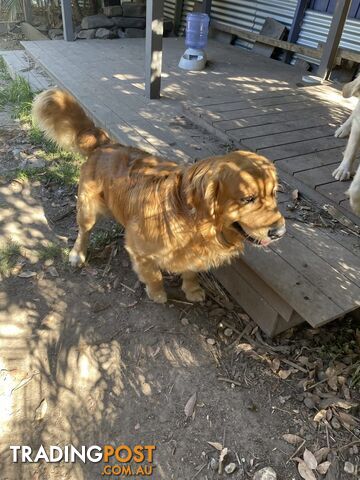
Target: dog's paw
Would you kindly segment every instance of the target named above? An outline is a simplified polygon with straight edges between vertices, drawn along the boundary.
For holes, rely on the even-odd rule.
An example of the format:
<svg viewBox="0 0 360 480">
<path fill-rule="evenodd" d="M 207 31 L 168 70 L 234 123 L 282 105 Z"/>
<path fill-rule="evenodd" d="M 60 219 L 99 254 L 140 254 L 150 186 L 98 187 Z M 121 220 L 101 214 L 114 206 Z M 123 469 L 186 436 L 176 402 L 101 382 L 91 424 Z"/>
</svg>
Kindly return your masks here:
<svg viewBox="0 0 360 480">
<path fill-rule="evenodd" d="M 199 286 L 189 291 L 185 291 L 185 295 L 187 300 L 191 302 L 201 302 L 205 301 L 206 294 L 205 293 L 204 289 L 203 289 Z"/>
<path fill-rule="evenodd" d="M 146 287 L 146 291 L 149 298 L 156 303 L 163 304 L 167 302 L 167 295 L 165 291 L 163 290 L 152 291 L 149 287 Z"/>
<path fill-rule="evenodd" d="M 349 180 L 351 176 L 351 172 L 349 168 L 345 165 L 340 164 L 340 166 L 333 171 L 332 174 L 332 175 L 336 180 L 343 181 Z"/>
<path fill-rule="evenodd" d="M 334 136 L 337 138 L 342 138 L 346 137 L 350 134 L 351 128 L 351 127 L 344 124 L 343 124 L 336 130 Z"/>
<path fill-rule="evenodd" d="M 82 253 L 80 253 L 74 249 L 70 252 L 69 257 L 69 261 L 72 267 L 78 267 L 82 266 L 85 262 L 86 255 Z"/>
</svg>

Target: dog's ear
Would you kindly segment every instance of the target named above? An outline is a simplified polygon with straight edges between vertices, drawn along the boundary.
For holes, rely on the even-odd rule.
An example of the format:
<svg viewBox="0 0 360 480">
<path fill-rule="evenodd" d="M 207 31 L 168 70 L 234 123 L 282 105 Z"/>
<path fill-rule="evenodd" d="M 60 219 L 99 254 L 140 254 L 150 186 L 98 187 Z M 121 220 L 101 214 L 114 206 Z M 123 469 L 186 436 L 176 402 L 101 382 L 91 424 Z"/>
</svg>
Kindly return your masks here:
<svg viewBox="0 0 360 480">
<path fill-rule="evenodd" d="M 198 212 L 203 212 L 207 215 L 213 216 L 215 215 L 218 203 L 218 196 L 220 188 L 220 183 L 217 171 L 209 161 L 202 161 L 190 167 L 185 176 L 186 180 L 184 183 L 185 190 L 188 203 Z"/>
<path fill-rule="evenodd" d="M 213 178 L 208 181 L 206 186 L 205 189 L 204 195 L 204 199 L 209 211 L 210 215 L 213 217 L 215 216 L 218 205 L 218 199 L 220 187 L 220 183 L 218 179 L 219 178 Z"/>
<path fill-rule="evenodd" d="M 359 96 L 360 94 L 360 75 L 354 80 L 344 85 L 342 92 L 342 94 L 344 98 L 348 98 L 352 96 Z"/>
</svg>

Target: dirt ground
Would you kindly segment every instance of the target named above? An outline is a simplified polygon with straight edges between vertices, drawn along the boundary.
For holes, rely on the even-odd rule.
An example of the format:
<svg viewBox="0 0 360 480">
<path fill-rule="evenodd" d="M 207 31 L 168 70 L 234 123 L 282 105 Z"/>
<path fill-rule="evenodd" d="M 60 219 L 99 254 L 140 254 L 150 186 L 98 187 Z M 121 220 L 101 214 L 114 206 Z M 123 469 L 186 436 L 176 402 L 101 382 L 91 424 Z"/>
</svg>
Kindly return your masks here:
<svg viewBox="0 0 360 480">
<path fill-rule="evenodd" d="M 76 237 L 75 204 L 77 187 L 60 184 L 53 180 L 9 178 L 9 172 L 32 163 L 32 146 L 26 131 L 12 118 L 10 108 L 0 113 L 0 241 L 16 242 L 20 249 L 14 256 L 10 273 L 3 276 L 0 289 L 0 426 L 1 432 L 0 462 L 1 480 L 101 479 L 102 463 L 50 464 L 13 464 L 8 445 L 29 445 L 36 451 L 40 445 L 55 445 L 152 444 L 156 446 L 154 479 L 205 480 L 222 478 L 268 480 L 277 477 L 253 475 L 264 467 L 272 467 L 281 480 L 304 479 L 351 480 L 360 477 L 360 424 L 359 405 L 360 361 L 360 322 L 351 316 L 317 331 L 305 325 L 289 331 L 275 339 L 266 338 L 209 275 L 202 280 L 208 292 L 205 304 L 197 305 L 187 302 L 180 291 L 178 277 L 167 276 L 166 283 L 170 299 L 164 306 L 150 302 L 131 267 L 123 245 L 121 229 L 108 221 L 95 228 L 87 266 L 74 271 L 68 265 L 66 256 Z M 229 451 L 219 466 L 220 450 L 226 447 Z"/>
</svg>

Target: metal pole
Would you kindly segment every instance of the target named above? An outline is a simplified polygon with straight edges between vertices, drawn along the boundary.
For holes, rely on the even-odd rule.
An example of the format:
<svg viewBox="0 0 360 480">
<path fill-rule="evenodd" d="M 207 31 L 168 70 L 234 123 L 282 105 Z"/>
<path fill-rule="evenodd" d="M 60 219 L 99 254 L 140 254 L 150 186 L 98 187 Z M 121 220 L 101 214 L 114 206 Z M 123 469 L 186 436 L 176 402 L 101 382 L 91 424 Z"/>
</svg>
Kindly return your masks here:
<svg viewBox="0 0 360 480">
<path fill-rule="evenodd" d="M 160 99 L 162 62 L 162 50 L 163 28 L 163 14 L 164 0 L 147 0 L 146 19 L 146 37 L 145 60 L 145 95 L 151 99 Z"/>
<path fill-rule="evenodd" d="M 317 76 L 323 80 L 328 79 L 331 73 L 332 68 L 335 62 L 337 52 L 348 13 L 349 11 L 352 0 L 337 0 L 335 9 L 326 42 L 324 46 L 323 52 L 319 67 L 318 66 Z"/>
<path fill-rule="evenodd" d="M 74 41 L 74 35 L 72 19 L 72 9 L 71 0 L 61 0 L 62 17 L 63 25 L 64 37 L 65 41 Z"/>
</svg>

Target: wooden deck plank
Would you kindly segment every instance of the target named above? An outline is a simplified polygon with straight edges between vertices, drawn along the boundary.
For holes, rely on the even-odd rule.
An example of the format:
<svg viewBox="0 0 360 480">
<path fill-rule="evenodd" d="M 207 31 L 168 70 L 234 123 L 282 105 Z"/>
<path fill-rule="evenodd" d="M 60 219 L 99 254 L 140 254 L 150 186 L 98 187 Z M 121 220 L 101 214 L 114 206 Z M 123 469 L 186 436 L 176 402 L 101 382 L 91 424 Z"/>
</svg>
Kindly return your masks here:
<svg viewBox="0 0 360 480">
<path fill-rule="evenodd" d="M 342 314 L 343 310 L 329 298 L 301 273 L 296 270 L 292 265 L 276 252 L 270 249 L 259 249 L 246 247 L 243 259 L 248 266 L 252 269 L 283 298 L 294 308 L 294 310 L 313 326 L 320 324 L 335 318 Z M 289 241 L 287 237 L 280 242 L 285 243 Z"/>
<path fill-rule="evenodd" d="M 305 95 L 295 95 L 293 92 L 292 94 L 286 95 L 282 97 L 271 97 L 255 98 L 251 99 L 245 98 L 240 100 L 212 106 L 211 109 L 214 112 L 220 113 L 235 110 L 239 111 L 250 107 L 254 108 L 274 106 L 275 105 L 281 105 L 302 102 L 310 99 Z"/>
<path fill-rule="evenodd" d="M 295 142 L 283 145 L 266 148 L 257 150 L 259 153 L 274 161 L 292 157 L 297 157 L 299 154 L 316 153 L 320 151 L 327 150 L 338 147 L 345 147 L 347 139 L 336 138 L 332 135 L 330 136 Z"/>
<path fill-rule="evenodd" d="M 350 187 L 351 181 L 340 182 L 336 181 L 338 182 L 322 185 L 317 187 L 317 191 L 319 191 L 324 197 L 328 198 L 334 202 L 339 204 L 345 200 L 349 198 L 345 193 L 348 189 Z M 333 167 L 335 170 L 336 163 Z"/>
<path fill-rule="evenodd" d="M 294 174 L 305 170 L 309 170 L 314 168 L 323 166 L 328 165 L 333 165 L 334 170 L 337 163 L 340 163 L 344 149 L 343 147 L 339 147 L 314 153 L 311 153 L 283 159 L 276 162 L 277 167 L 289 173 Z"/>
<path fill-rule="evenodd" d="M 339 243 L 332 236 L 328 235 L 326 231 L 323 231 L 318 228 L 302 223 L 294 221 L 287 221 L 287 230 L 291 235 L 295 235 L 297 240 L 301 241 L 304 245 L 337 270 L 359 288 L 358 297 L 360 302 L 360 280 L 359 257 Z"/>
<path fill-rule="evenodd" d="M 330 300 L 340 307 L 343 312 L 347 312 L 356 308 L 356 304 L 360 305 L 360 288 L 340 272 L 312 250 L 302 243 L 294 236 L 288 235 L 285 242 L 276 242 L 271 248 L 290 264 L 319 290 Z M 317 323 L 315 310 L 313 313 L 313 323 Z"/>
<path fill-rule="evenodd" d="M 244 139 L 243 141 L 244 145 L 253 150 L 258 151 L 265 148 L 271 148 L 284 145 L 291 143 L 325 137 L 332 136 L 334 131 L 334 127 L 327 124 L 322 126 L 306 128 L 299 130 L 258 137 L 255 139 Z"/>
<path fill-rule="evenodd" d="M 298 179 L 315 189 L 321 185 L 333 183 L 338 182 L 332 177 L 332 173 L 334 169 L 334 165 L 325 165 L 323 166 L 308 170 L 299 172 L 293 176 Z"/>
<path fill-rule="evenodd" d="M 223 104 L 228 103 L 233 103 L 237 95 L 243 98 L 251 99 L 270 98 L 279 98 L 283 96 L 291 94 L 295 94 L 292 88 L 289 87 L 287 88 L 274 89 L 273 91 L 269 91 L 252 93 L 242 91 L 238 91 L 237 94 L 229 95 L 218 96 L 218 97 L 212 95 L 208 97 L 202 97 L 196 100 L 196 106 L 211 106 Z M 194 107 L 193 102 L 189 106 Z"/>
<path fill-rule="evenodd" d="M 303 110 L 290 112 L 274 113 L 270 115 L 262 115 L 250 117 L 242 119 L 218 121 L 214 121 L 210 118 L 205 118 L 209 123 L 226 132 L 244 127 L 256 126 L 298 120 L 310 116 L 328 114 L 329 109 L 320 105 Z M 329 117 L 329 121 L 339 122 L 339 124 L 344 117 L 343 112 L 339 112 L 334 109 Z"/>
</svg>

